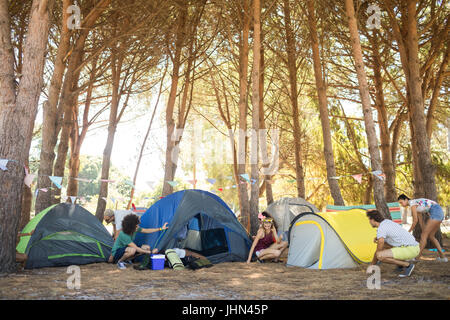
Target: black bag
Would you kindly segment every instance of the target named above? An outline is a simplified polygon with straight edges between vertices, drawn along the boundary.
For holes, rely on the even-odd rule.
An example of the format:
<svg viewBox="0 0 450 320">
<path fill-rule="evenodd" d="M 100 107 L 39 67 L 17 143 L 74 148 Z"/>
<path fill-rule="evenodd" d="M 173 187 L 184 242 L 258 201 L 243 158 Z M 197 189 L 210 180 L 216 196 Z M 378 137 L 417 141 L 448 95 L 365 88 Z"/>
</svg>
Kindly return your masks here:
<svg viewBox="0 0 450 320">
<path fill-rule="evenodd" d="M 187 267 L 190 269 L 195 270 L 203 268 L 208 268 L 213 266 L 213 264 L 206 258 L 194 258 L 196 259 L 187 264 Z"/>
</svg>

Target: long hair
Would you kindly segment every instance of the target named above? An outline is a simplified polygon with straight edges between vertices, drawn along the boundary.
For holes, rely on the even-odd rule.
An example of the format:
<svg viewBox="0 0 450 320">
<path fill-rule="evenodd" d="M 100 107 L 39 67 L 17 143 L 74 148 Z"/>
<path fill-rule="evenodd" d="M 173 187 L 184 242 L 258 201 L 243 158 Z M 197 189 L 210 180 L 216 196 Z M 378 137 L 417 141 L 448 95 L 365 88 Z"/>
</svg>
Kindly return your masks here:
<svg viewBox="0 0 450 320">
<path fill-rule="evenodd" d="M 260 214 L 267 218 L 271 218 L 273 220 L 272 222 L 278 232 L 278 227 L 276 222 L 274 218 L 266 211 L 264 211 Z"/>
</svg>

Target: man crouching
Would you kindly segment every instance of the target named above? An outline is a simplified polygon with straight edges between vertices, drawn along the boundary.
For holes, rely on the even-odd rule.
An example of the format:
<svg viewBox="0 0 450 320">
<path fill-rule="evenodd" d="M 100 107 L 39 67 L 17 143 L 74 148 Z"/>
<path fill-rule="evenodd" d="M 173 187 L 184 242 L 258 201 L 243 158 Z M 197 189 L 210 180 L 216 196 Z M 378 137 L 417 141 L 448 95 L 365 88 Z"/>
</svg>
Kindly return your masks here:
<svg viewBox="0 0 450 320">
<path fill-rule="evenodd" d="M 420 251 L 419 244 L 411 234 L 397 223 L 383 217 L 379 211 L 375 210 L 367 211 L 367 216 L 372 227 L 377 228 L 377 236 L 374 240 L 378 245 L 371 264 L 375 265 L 378 261 L 390 264 L 395 264 L 403 271 L 398 277 L 405 277 L 410 276 L 414 268 L 414 264 L 407 261 L 417 257 Z"/>
</svg>

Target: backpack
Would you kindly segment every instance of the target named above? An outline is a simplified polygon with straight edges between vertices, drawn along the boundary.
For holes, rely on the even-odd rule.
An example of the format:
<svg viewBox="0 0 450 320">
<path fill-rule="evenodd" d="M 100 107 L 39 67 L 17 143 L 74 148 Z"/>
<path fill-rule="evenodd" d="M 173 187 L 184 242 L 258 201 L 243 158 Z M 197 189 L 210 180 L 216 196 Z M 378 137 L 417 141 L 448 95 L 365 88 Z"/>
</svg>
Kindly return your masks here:
<svg viewBox="0 0 450 320">
<path fill-rule="evenodd" d="M 197 258 L 197 259 L 190 261 L 187 265 L 188 268 L 194 270 L 200 269 L 203 268 L 208 268 L 213 266 L 213 264 L 206 258 Z"/>
<path fill-rule="evenodd" d="M 166 255 L 169 266 L 175 270 L 181 270 L 185 269 L 185 268 L 181 260 L 174 250 L 173 249 L 169 249 L 165 251 L 165 255 Z"/>
</svg>

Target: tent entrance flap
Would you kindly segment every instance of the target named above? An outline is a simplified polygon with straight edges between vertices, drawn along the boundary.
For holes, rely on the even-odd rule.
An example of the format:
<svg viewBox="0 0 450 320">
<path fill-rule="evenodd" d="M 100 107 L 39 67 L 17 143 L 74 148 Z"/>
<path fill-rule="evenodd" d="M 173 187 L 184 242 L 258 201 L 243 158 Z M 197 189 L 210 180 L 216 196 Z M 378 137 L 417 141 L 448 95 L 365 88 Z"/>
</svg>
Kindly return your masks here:
<svg viewBox="0 0 450 320">
<path fill-rule="evenodd" d="M 321 225 L 315 221 L 303 221 L 295 224 L 295 228 L 291 229 L 291 237 L 288 261 L 290 265 L 294 265 L 308 268 L 317 264 L 318 269 L 322 269 L 324 245 L 324 234 Z M 301 236 L 302 241 L 297 241 L 295 240 Z"/>
</svg>

